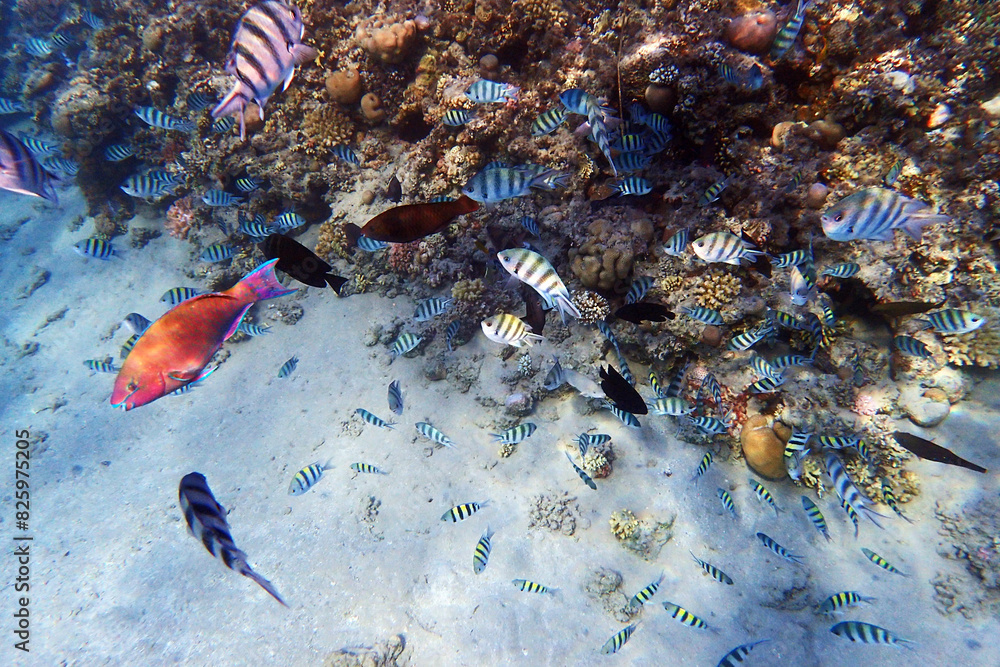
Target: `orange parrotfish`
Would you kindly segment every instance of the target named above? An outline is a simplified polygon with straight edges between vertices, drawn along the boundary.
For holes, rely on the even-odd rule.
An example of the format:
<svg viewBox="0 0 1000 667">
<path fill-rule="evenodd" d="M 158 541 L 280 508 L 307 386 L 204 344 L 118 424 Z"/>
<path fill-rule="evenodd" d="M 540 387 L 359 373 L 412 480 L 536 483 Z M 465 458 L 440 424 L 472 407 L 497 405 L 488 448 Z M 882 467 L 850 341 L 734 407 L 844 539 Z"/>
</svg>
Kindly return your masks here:
<svg viewBox="0 0 1000 667">
<path fill-rule="evenodd" d="M 214 370 L 205 371 L 205 367 L 224 341 L 234 334 L 245 314 L 255 302 L 294 293 L 295 289 L 285 289 L 278 281 L 273 270 L 277 260 L 271 260 L 261 265 L 228 290 L 198 296 L 182 302 L 161 316 L 146 329 L 126 358 L 118 374 L 110 401 L 113 406 L 129 410 L 149 403 L 182 387 L 202 379 Z"/>
</svg>

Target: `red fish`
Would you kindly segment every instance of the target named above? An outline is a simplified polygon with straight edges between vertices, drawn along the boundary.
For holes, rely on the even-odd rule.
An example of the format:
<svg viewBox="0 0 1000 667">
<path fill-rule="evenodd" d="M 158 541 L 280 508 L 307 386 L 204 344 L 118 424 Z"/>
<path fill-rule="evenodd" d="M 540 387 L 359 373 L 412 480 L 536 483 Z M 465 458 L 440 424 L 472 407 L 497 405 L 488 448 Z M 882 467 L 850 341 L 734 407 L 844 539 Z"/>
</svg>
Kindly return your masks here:
<svg viewBox="0 0 1000 667">
<path fill-rule="evenodd" d="M 457 201 L 436 202 L 401 205 L 387 210 L 367 222 L 361 230 L 362 234 L 374 240 L 395 243 L 408 243 L 442 231 L 457 217 L 478 210 L 479 204 L 463 194 Z"/>
<path fill-rule="evenodd" d="M 151 324 L 141 336 L 125 360 L 118 374 L 110 401 L 113 406 L 129 410 L 149 403 L 184 386 L 204 378 L 215 369 L 205 372 L 205 367 L 227 338 L 232 336 L 246 312 L 255 302 L 294 293 L 295 289 L 286 289 L 278 282 L 274 272 L 275 259 L 261 265 L 230 288 L 222 292 L 201 295 L 178 304 Z"/>
</svg>

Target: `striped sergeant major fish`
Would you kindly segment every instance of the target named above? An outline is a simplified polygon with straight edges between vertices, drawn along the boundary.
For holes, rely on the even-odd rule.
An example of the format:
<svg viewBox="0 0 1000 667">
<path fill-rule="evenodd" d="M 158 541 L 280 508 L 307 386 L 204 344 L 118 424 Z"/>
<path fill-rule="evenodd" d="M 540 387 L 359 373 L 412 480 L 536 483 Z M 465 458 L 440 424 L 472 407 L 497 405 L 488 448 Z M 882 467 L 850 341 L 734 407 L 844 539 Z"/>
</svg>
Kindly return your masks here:
<svg viewBox="0 0 1000 667">
<path fill-rule="evenodd" d="M 803 508 L 812 523 L 819 533 L 825 537 L 827 541 L 831 540 L 826 522 L 822 513 L 815 503 L 806 496 L 802 496 L 801 499 Z"/>
<path fill-rule="evenodd" d="M 403 414 L 404 405 L 402 392 L 400 384 L 398 380 L 393 380 L 389 385 L 387 395 L 389 407 L 392 412 L 398 415 Z"/>
<path fill-rule="evenodd" d="M 577 319 L 582 316 L 574 303 L 566 286 L 547 259 L 535 252 L 521 248 L 513 248 L 498 252 L 497 257 L 504 269 L 524 283 L 533 288 L 542 298 L 546 298 L 553 302 L 565 323 L 567 314 Z"/>
<path fill-rule="evenodd" d="M 112 362 L 100 360 L 85 360 L 84 364 L 90 371 L 101 373 L 117 373 L 118 369 Z"/>
<path fill-rule="evenodd" d="M 730 493 L 721 487 L 717 489 L 717 494 L 721 501 L 725 509 L 729 511 L 734 518 L 737 518 L 737 514 L 734 502 Z"/>
<path fill-rule="evenodd" d="M 770 491 L 756 480 L 752 478 L 748 478 L 748 481 L 754 493 L 760 501 L 764 502 L 773 508 L 777 516 L 782 510 L 778 508 L 774 498 Z"/>
<path fill-rule="evenodd" d="M 154 127 L 161 129 L 183 131 L 189 131 L 194 129 L 195 125 L 192 121 L 184 120 L 167 114 L 153 107 L 145 106 L 139 106 L 134 108 L 135 115 L 148 125 Z"/>
<path fill-rule="evenodd" d="M 600 651 L 603 654 L 613 654 L 619 651 L 630 638 L 639 625 L 635 623 L 627 626 L 611 637 L 602 647 Z"/>
<path fill-rule="evenodd" d="M 362 420 L 374 426 L 392 430 L 396 422 L 388 422 L 382 419 L 363 408 L 358 408 L 354 411 L 362 418 Z"/>
<path fill-rule="evenodd" d="M 24 51 L 30 55 L 37 57 L 43 57 L 51 54 L 53 50 L 50 42 L 42 38 L 31 37 L 27 39 L 24 44 Z"/>
<path fill-rule="evenodd" d="M 350 469 L 357 473 L 384 475 L 388 475 L 388 473 L 371 464 L 360 462 L 350 464 Z"/>
<path fill-rule="evenodd" d="M 710 263 L 719 262 L 739 266 L 743 258 L 753 262 L 757 256 L 764 254 L 760 251 L 753 249 L 748 242 L 732 233 L 727 231 L 720 231 L 707 234 L 691 243 L 695 253 L 703 261 Z"/>
<path fill-rule="evenodd" d="M 908 576 L 900 571 L 878 554 L 871 550 L 866 548 L 861 548 L 861 550 L 867 559 L 878 566 L 887 571 L 893 573 L 903 576 Z"/>
<path fill-rule="evenodd" d="M 201 111 L 212 105 L 214 102 L 206 94 L 196 91 L 188 94 L 186 98 L 186 102 L 189 110 L 196 113 Z"/>
<path fill-rule="evenodd" d="M 488 164 L 468 181 L 462 191 L 464 195 L 477 202 L 489 204 L 528 195 L 533 188 L 551 191 L 563 185 L 565 174 L 555 169 L 546 169 L 539 171 L 530 166 L 509 167 L 501 164 Z"/>
<path fill-rule="evenodd" d="M 511 581 L 515 587 L 524 592 L 556 595 L 559 589 L 545 586 L 529 580 L 521 579 L 515 579 Z"/>
<path fill-rule="evenodd" d="M 597 490 L 596 484 L 590 476 L 581 468 L 577 466 L 568 452 L 564 452 L 567 458 L 580 478 L 587 486 L 593 490 Z"/>
<path fill-rule="evenodd" d="M 264 335 L 270 333 L 270 326 L 261 326 L 248 322 L 244 319 L 237 327 L 236 331 L 250 337 L 254 337 Z"/>
<path fill-rule="evenodd" d="M 901 645 L 909 648 L 908 644 L 916 643 L 911 640 L 900 638 L 882 627 L 859 621 L 843 621 L 831 627 L 830 632 L 853 642 L 869 644 Z"/>
<path fill-rule="evenodd" d="M 720 583 L 728 585 L 733 585 L 734 583 L 731 577 L 711 564 L 700 559 L 691 552 L 689 552 L 694 560 L 702 567 L 702 569 L 714 579 Z"/>
<path fill-rule="evenodd" d="M 324 463 L 320 462 L 313 463 L 300 470 L 294 475 L 289 487 L 289 495 L 295 496 L 302 495 L 312 488 L 321 478 L 324 472 L 332 467 L 332 462 L 329 461 Z"/>
<path fill-rule="evenodd" d="M 121 184 L 120 189 L 128 195 L 132 197 L 145 199 L 154 198 L 159 198 L 172 193 L 178 187 L 179 183 L 160 179 L 148 173 L 146 174 L 137 174 L 129 177 Z"/>
<path fill-rule="evenodd" d="M 924 202 L 909 198 L 893 190 L 875 187 L 861 190 L 837 202 L 822 213 L 820 219 L 823 230 L 827 237 L 834 241 L 871 240 L 892 241 L 894 230 L 902 229 L 914 239 L 920 240 L 922 226 L 951 221 L 947 215 L 935 215 Z"/>
<path fill-rule="evenodd" d="M 95 30 L 101 30 L 105 25 L 105 21 L 89 10 L 83 10 L 81 14 L 80 19 L 91 28 Z"/>
<path fill-rule="evenodd" d="M 536 137 L 543 136 L 551 133 L 557 129 L 565 120 L 567 116 L 566 109 L 557 107 L 544 112 L 538 116 L 531 126 L 531 136 Z"/>
<path fill-rule="evenodd" d="M 794 43 L 802 27 L 805 17 L 805 12 L 810 0 L 798 0 L 795 12 L 778 32 L 774 39 L 771 46 L 770 53 L 771 59 L 776 62 L 784 56 Z"/>
<path fill-rule="evenodd" d="M 530 347 L 536 342 L 543 340 L 543 336 L 531 333 L 531 327 L 516 316 L 504 313 L 483 320 L 481 324 L 483 331 L 487 338 L 495 342 L 519 348 L 523 345 Z"/>
<path fill-rule="evenodd" d="M 426 438 L 434 442 L 443 446 L 452 448 L 455 446 L 452 440 L 437 428 L 427 422 L 419 422 L 414 425 L 418 432 Z"/>
<path fill-rule="evenodd" d="M 948 334 L 961 334 L 968 333 L 980 327 L 986 322 L 986 318 L 969 311 L 954 309 L 946 309 L 930 314 L 925 318 L 917 320 L 924 329 L 931 328 L 939 333 Z"/>
<path fill-rule="evenodd" d="M 54 204 L 58 204 L 58 199 L 49 174 L 34 157 L 22 141 L 4 130 L 0 130 L 0 189 L 16 193 L 43 198 Z"/>
<path fill-rule="evenodd" d="M 733 649 L 724 656 L 716 667 L 736 667 L 744 662 L 744 659 L 757 645 L 770 641 L 769 638 L 750 643 L 741 645 Z"/>
<path fill-rule="evenodd" d="M 651 583 L 633 596 L 630 601 L 629 606 L 630 609 L 637 609 L 650 600 L 657 591 L 666 575 L 662 571 L 657 580 Z"/>
<path fill-rule="evenodd" d="M 669 255 L 683 258 L 690 238 L 690 233 L 688 229 L 681 229 L 674 234 L 663 248 L 664 252 Z"/>
<path fill-rule="evenodd" d="M 303 44 L 304 26 L 299 9 L 279 0 L 265 0 L 248 9 L 239 20 L 234 32 L 231 48 L 225 63 L 226 72 L 237 77 L 233 87 L 212 112 L 213 119 L 235 115 L 239 120 L 241 141 L 246 138 L 244 112 L 251 101 L 259 106 L 261 121 L 268 100 L 281 84 L 284 91 L 291 83 L 298 65 L 316 58 L 318 51 Z"/>
<path fill-rule="evenodd" d="M 223 244 L 214 244 L 207 247 L 199 257 L 200 261 L 213 262 L 220 262 L 232 258 L 236 251 L 230 246 Z"/>
<path fill-rule="evenodd" d="M 516 100 L 519 91 L 518 87 L 510 84 L 500 83 L 484 79 L 480 79 L 469 86 L 465 93 L 466 98 L 476 104 L 495 103 L 503 103 L 509 100 Z"/>
<path fill-rule="evenodd" d="M 446 329 L 445 336 L 446 346 L 449 352 L 453 352 L 454 350 L 453 346 L 455 337 L 459 332 L 461 328 L 461 320 L 453 320 Z"/>
<path fill-rule="evenodd" d="M 707 629 L 708 625 L 700 618 L 691 613 L 685 609 L 674 603 L 667 601 L 662 604 L 664 608 L 672 618 L 689 627 L 694 627 L 700 629 Z"/>
<path fill-rule="evenodd" d="M 0 97 L 0 114 L 4 115 L 18 113 L 27 111 L 27 109 L 23 103 L 17 100 Z"/>
<path fill-rule="evenodd" d="M 75 251 L 80 255 L 97 259 L 108 261 L 113 257 L 119 256 L 111 243 L 98 238 L 91 238 L 79 242 L 73 246 Z"/>
<path fill-rule="evenodd" d="M 756 535 L 763 545 L 779 556 L 791 562 L 802 564 L 801 556 L 798 556 L 790 552 L 772 538 L 762 532 L 758 532 Z"/>
<path fill-rule="evenodd" d="M 867 517 L 878 527 L 883 528 L 871 515 L 885 518 L 866 505 L 868 501 L 853 483 L 839 457 L 832 451 L 826 449 L 825 458 L 827 471 L 832 480 L 839 498 L 852 507 L 865 512 Z"/>
<path fill-rule="evenodd" d="M 494 534 L 487 525 L 487 527 L 476 546 L 473 557 L 473 572 L 478 575 L 484 571 L 488 563 L 491 550 L 491 540 Z"/>
<path fill-rule="evenodd" d="M 483 508 L 487 506 L 487 501 L 480 502 L 482 503 L 474 502 L 461 504 L 454 507 L 445 512 L 441 517 L 441 521 L 449 521 L 455 523 L 468 518 Z"/>
<path fill-rule="evenodd" d="M 855 591 L 844 591 L 832 595 L 822 602 L 817 609 L 817 613 L 831 615 L 838 613 L 847 608 L 858 606 L 862 603 L 866 603 L 871 604 L 876 602 L 876 598 L 864 596 Z"/>
<path fill-rule="evenodd" d="M 899 516 L 909 523 L 913 523 L 914 522 L 904 515 L 899 508 L 897 500 L 892 489 L 890 481 L 886 476 L 881 479 L 881 490 L 884 502 Z"/>
<path fill-rule="evenodd" d="M 202 197 L 202 201 L 209 206 L 214 207 L 221 207 L 234 205 L 242 202 L 243 198 L 221 190 L 215 189 L 211 189 Z"/>
<path fill-rule="evenodd" d="M 534 423 L 524 423 L 499 433 L 494 433 L 490 435 L 500 444 L 516 445 L 523 441 L 534 433 L 537 427 Z"/>
<path fill-rule="evenodd" d="M 293 356 L 283 363 L 276 376 L 280 379 L 289 377 L 295 370 L 299 361 L 297 357 Z"/>
<path fill-rule="evenodd" d="M 655 280 L 651 277 L 647 276 L 642 276 L 634 279 L 631 284 L 626 295 L 625 304 L 637 303 L 642 300 L 652 288 L 655 284 Z"/>
<path fill-rule="evenodd" d="M 252 580 L 284 606 L 288 606 L 271 583 L 252 570 L 247 561 L 246 554 L 235 546 L 226 517 L 227 513 L 225 509 L 214 497 L 203 474 L 193 471 L 183 477 L 179 486 L 179 502 L 190 531 L 197 538 L 213 556 L 219 558 L 226 567 Z"/>
<path fill-rule="evenodd" d="M 471 121 L 476 115 L 464 109 L 448 109 L 442 117 L 442 123 L 447 126 L 454 127 L 461 126 Z"/>
<path fill-rule="evenodd" d="M 161 303 L 168 303 L 173 306 L 199 295 L 206 293 L 199 289 L 191 287 L 176 287 L 170 289 L 164 293 L 160 300 Z"/>
<path fill-rule="evenodd" d="M 422 341 L 423 338 L 409 332 L 402 332 L 394 342 L 390 352 L 390 364 L 398 357 L 406 354 L 415 349 Z"/>
<path fill-rule="evenodd" d="M 448 311 L 453 303 L 453 298 L 431 297 L 420 302 L 417 307 L 414 313 L 414 320 L 418 322 L 425 322 Z"/>
</svg>

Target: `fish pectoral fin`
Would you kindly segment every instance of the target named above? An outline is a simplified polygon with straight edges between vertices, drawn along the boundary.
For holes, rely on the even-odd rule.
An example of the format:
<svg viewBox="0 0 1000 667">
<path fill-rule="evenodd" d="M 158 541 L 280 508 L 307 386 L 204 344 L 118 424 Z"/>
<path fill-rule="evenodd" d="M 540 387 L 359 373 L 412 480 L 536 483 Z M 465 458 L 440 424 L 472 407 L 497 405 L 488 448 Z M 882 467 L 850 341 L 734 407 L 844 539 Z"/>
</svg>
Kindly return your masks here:
<svg viewBox="0 0 1000 667">
<path fill-rule="evenodd" d="M 202 369 L 181 370 L 172 370 L 167 373 L 167 377 L 176 381 L 189 383 L 198 379 Z"/>
<path fill-rule="evenodd" d="M 231 326 L 223 338 L 223 340 L 227 340 L 234 334 L 248 311 L 253 304 L 253 303 L 247 305 L 239 315 L 233 322 Z"/>
</svg>

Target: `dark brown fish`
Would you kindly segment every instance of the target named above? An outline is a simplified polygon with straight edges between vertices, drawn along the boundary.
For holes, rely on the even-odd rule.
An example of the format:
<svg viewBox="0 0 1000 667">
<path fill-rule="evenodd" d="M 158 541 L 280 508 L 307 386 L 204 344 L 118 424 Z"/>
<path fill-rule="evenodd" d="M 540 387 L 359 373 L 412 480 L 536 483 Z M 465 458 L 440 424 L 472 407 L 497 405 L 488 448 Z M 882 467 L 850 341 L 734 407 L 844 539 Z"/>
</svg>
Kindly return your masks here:
<svg viewBox="0 0 1000 667">
<path fill-rule="evenodd" d="M 271 234 L 260 245 L 262 252 L 269 260 L 278 259 L 276 267 L 296 280 L 310 286 L 322 288 L 328 284 L 339 295 L 342 287 L 347 282 L 347 278 L 333 274 L 331 266 L 306 247 L 289 237 L 279 234 Z"/>
<path fill-rule="evenodd" d="M 525 317 L 521 318 L 524 322 L 530 326 L 532 332 L 541 335 L 544 328 L 547 313 L 542 307 L 541 299 L 535 290 L 526 285 L 522 284 L 521 291 L 522 296 L 525 302 L 526 312 Z"/>
<path fill-rule="evenodd" d="M 386 190 L 386 198 L 393 202 L 398 203 L 402 198 L 402 191 L 401 184 L 396 175 L 394 174 L 388 182 Z"/>
<path fill-rule="evenodd" d="M 936 303 L 919 301 L 903 301 L 879 303 L 871 308 L 872 312 L 877 313 L 887 318 L 895 318 L 924 313 L 937 308 L 944 304 L 944 300 Z"/>
<path fill-rule="evenodd" d="M 658 303 L 641 301 L 636 303 L 624 305 L 615 312 L 614 316 L 639 325 L 642 321 L 662 322 L 668 319 L 673 320 L 676 315 L 665 306 Z"/>
<path fill-rule="evenodd" d="M 950 465 L 963 467 L 981 473 L 986 473 L 987 469 L 960 457 L 949 450 L 921 437 L 906 432 L 896 431 L 893 436 L 899 445 L 920 458 Z"/>
<path fill-rule="evenodd" d="M 374 240 L 395 243 L 408 243 L 444 230 L 458 216 L 478 210 L 480 204 L 464 195 L 455 201 L 400 205 L 385 211 L 366 223 L 361 230 L 362 234 Z"/>
<path fill-rule="evenodd" d="M 620 409 L 633 414 L 643 415 L 649 413 L 645 402 L 641 396 L 629 382 L 625 380 L 615 368 L 609 365 L 606 370 L 602 365 L 600 371 L 601 387 L 607 397 Z"/>
</svg>

